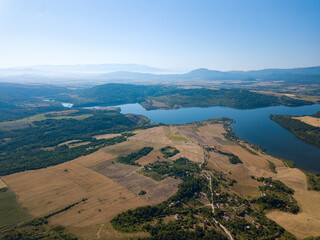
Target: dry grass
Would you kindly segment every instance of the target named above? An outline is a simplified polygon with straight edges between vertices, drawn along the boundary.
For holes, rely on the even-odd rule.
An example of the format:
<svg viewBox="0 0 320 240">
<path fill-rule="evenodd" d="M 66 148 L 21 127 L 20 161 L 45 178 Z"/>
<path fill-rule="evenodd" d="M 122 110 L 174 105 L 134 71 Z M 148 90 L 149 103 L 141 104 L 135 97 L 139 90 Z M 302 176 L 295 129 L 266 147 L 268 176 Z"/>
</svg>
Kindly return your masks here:
<svg viewBox="0 0 320 240">
<path fill-rule="evenodd" d="M 267 176 L 272 174 L 270 170 L 268 160 L 274 162 L 276 166 L 284 166 L 280 160 L 261 154 L 256 155 L 249 152 L 237 144 L 225 139 L 223 135 L 225 131 L 221 124 L 212 124 L 210 125 L 202 126 L 198 128 L 198 132 L 193 130 L 192 126 L 188 127 L 180 128 L 185 136 L 195 145 L 199 148 L 198 143 L 204 146 L 209 146 L 214 147 L 224 152 L 230 152 L 238 156 L 243 162 L 243 164 L 231 164 L 228 157 L 211 151 L 207 160 L 207 166 L 212 169 L 224 172 L 229 178 L 234 179 L 238 182 L 231 189 L 242 196 L 249 197 L 256 197 L 260 195 L 258 189 L 259 183 L 251 178 L 251 176 Z M 203 151 L 201 146 L 199 150 Z"/>
<path fill-rule="evenodd" d="M 108 139 L 116 137 L 122 135 L 120 134 L 104 134 L 102 135 L 97 135 L 92 137 L 96 139 L 98 140 L 103 139 Z"/>
<path fill-rule="evenodd" d="M 80 141 L 82 140 L 69 140 L 71 141 L 67 141 L 59 144 L 58 146 L 68 145 L 71 148 L 80 146 L 89 144 L 90 143 L 89 141 L 83 142 Z M 46 148 L 46 150 L 51 150 L 52 148 L 52 150 L 56 147 L 48 147 L 50 148 Z"/>
<path fill-rule="evenodd" d="M 50 114 L 56 116 L 68 115 L 69 114 L 78 112 L 79 110 L 74 109 L 72 110 L 56 111 L 54 111 L 46 113 L 46 114 Z"/>
<path fill-rule="evenodd" d="M 309 125 L 315 126 L 316 127 L 320 127 L 320 118 L 313 117 L 309 116 L 305 116 L 301 117 L 293 117 L 291 118 L 299 120 Z"/>
<path fill-rule="evenodd" d="M 259 196 L 259 192 L 258 189 L 259 183 L 251 178 L 252 172 L 243 164 L 237 164 L 235 165 L 230 163 L 228 157 L 217 153 L 212 152 L 214 153 L 210 153 L 210 158 L 206 161 L 208 161 L 208 168 L 224 172 L 228 177 L 237 181 L 237 183 L 231 189 L 242 196 L 254 198 Z"/>
<path fill-rule="evenodd" d="M 144 147 L 149 146 L 154 146 L 153 144 L 139 141 L 133 140 L 135 139 L 131 139 L 128 141 L 124 142 L 114 145 L 108 147 L 102 150 L 103 151 L 107 153 L 109 153 L 113 155 L 120 156 L 118 155 L 124 156 L 122 155 L 127 155 Z"/>
<path fill-rule="evenodd" d="M 187 138 L 182 136 L 174 135 L 168 135 L 168 138 L 173 141 L 178 141 L 189 142 Z"/>
<path fill-rule="evenodd" d="M 162 108 L 168 108 L 170 107 L 166 104 L 158 101 L 152 100 L 150 101 L 152 101 L 152 105 L 153 107 Z"/>
<path fill-rule="evenodd" d="M 203 159 L 203 151 L 201 147 L 197 145 L 190 144 L 186 145 L 185 144 L 182 144 L 178 145 L 173 145 L 181 152 L 179 153 L 173 157 L 171 158 L 173 159 L 177 159 L 181 157 L 185 157 L 192 161 L 196 163 L 201 163 Z"/>
<path fill-rule="evenodd" d="M 106 149 L 100 149 L 100 150 L 88 155 L 80 157 L 70 162 L 74 162 L 81 166 L 90 168 L 108 160 L 114 159 L 118 156 L 109 153 L 104 150 Z"/>
<path fill-rule="evenodd" d="M 71 144 L 81 141 L 82 140 L 72 140 L 68 141 L 58 144 L 58 146 L 68 145 Z"/>
<path fill-rule="evenodd" d="M 113 163 L 115 164 L 110 164 L 104 167 L 99 169 L 98 172 L 117 182 L 128 189 L 133 193 L 138 194 L 142 190 L 146 191 L 146 195 L 140 196 L 153 204 L 157 204 L 164 201 L 177 192 L 179 183 L 182 181 L 178 179 L 168 178 L 161 181 L 156 181 L 150 178 L 140 174 L 136 172 L 139 168 L 139 167 L 117 163 Z"/>
<path fill-rule="evenodd" d="M 122 233 L 117 231 L 113 229 L 112 225 L 109 223 L 99 225 L 86 227 L 77 228 L 79 227 L 69 227 L 67 228 L 69 231 L 77 236 L 81 237 L 81 239 L 87 239 L 91 240 L 95 239 L 104 240 L 118 240 L 134 238 L 144 238 L 149 236 L 149 234 L 145 232 L 131 233 Z"/>
<path fill-rule="evenodd" d="M 252 175 L 256 177 L 272 177 L 280 180 L 295 190 L 294 197 L 298 202 L 302 212 L 296 215 L 278 211 L 271 211 L 267 216 L 272 219 L 299 238 L 320 235 L 320 192 L 308 191 L 306 177 L 300 170 L 286 167 L 280 160 L 267 155 L 256 152 L 257 155 L 251 153 L 237 144 L 225 139 L 223 135 L 224 130 L 222 125 L 215 124 L 198 127 L 196 132 L 193 125 L 162 127 L 158 127 L 137 131 L 135 136 L 129 138 L 129 141 L 107 147 L 91 154 L 60 165 L 39 170 L 20 173 L 2 177 L 16 193 L 21 204 L 34 216 L 42 216 L 79 201 L 83 198 L 88 198 L 88 200 L 75 206 L 70 209 L 51 218 L 50 223 L 67 226 L 70 231 L 86 239 L 96 239 L 98 231 L 101 239 L 120 239 L 128 237 L 143 237 L 145 233 L 139 233 L 135 235 L 119 233 L 112 229 L 111 225 L 108 223 L 117 213 L 143 205 L 159 203 L 174 194 L 177 190 L 178 180 L 169 178 L 158 182 L 137 173 L 138 167 L 116 163 L 112 163 L 118 155 L 125 155 L 146 146 L 150 146 L 156 149 L 139 160 L 139 164 L 144 165 L 159 160 L 163 160 L 162 155 L 158 150 L 162 147 L 169 145 L 177 148 L 181 152 L 172 158 L 186 157 L 192 161 L 199 163 L 203 158 L 203 146 L 211 146 L 225 152 L 230 152 L 236 155 L 242 160 L 243 164 L 231 164 L 226 156 L 213 152 L 205 152 L 208 168 L 224 172 L 228 177 L 238 181 L 230 190 L 246 197 L 257 197 L 259 183 L 251 178 Z M 182 141 L 172 141 L 167 137 L 171 135 L 183 137 L 188 140 L 188 144 Z M 270 172 L 269 161 L 276 165 L 277 174 Z M 142 189 L 148 193 L 143 196 L 137 196 Z"/>
<path fill-rule="evenodd" d="M 229 163 L 227 157 L 216 153 L 211 152 L 208 161 L 208 167 L 226 173 L 229 178 L 236 179 L 238 183 L 230 188 L 237 193 L 244 196 L 257 197 L 259 183 L 252 179 L 251 176 L 260 177 L 272 177 L 280 180 L 290 187 L 295 190 L 294 198 L 297 200 L 302 212 L 296 215 L 278 211 L 273 211 L 267 214 L 268 217 L 275 221 L 287 230 L 299 238 L 304 238 L 310 236 L 316 236 L 320 235 L 320 192 L 311 191 L 307 190 L 307 182 L 305 174 L 298 169 L 294 169 L 286 167 L 281 160 L 268 155 L 255 152 L 259 155 L 252 154 L 237 144 L 228 142 L 221 134 L 224 130 L 218 125 L 206 125 L 198 128 L 199 132 L 190 133 L 186 129 L 185 133 L 189 136 L 188 138 L 201 143 L 201 144 L 213 146 L 223 151 L 231 152 L 239 157 L 244 163 L 234 165 Z M 268 161 L 272 162 L 276 165 L 277 174 L 271 172 L 269 166 Z"/>
<path fill-rule="evenodd" d="M 1 178 L 0 179 L 0 189 L 3 188 L 7 187 L 7 185 L 3 182 Z"/>
<path fill-rule="evenodd" d="M 106 148 L 102 151 L 116 155 L 126 155 L 138 150 L 144 147 L 148 146 L 153 147 L 156 149 L 158 149 L 164 146 L 172 144 L 172 141 L 167 138 L 166 133 L 165 127 L 154 127 L 156 128 L 152 128 L 144 130 L 139 130 L 135 131 L 135 135 L 131 137 L 129 137 L 128 141 L 113 145 Z"/>
<path fill-rule="evenodd" d="M 146 143 L 153 143 L 165 145 L 171 144 L 172 142 L 167 136 L 168 127 L 163 127 L 159 126 L 161 127 L 157 127 L 144 130 L 139 132 L 134 136 L 130 138 L 133 141 L 138 141 Z"/>
<path fill-rule="evenodd" d="M 88 198 L 88 200 L 77 205 L 68 210 L 50 218 L 51 224 L 58 224 L 66 226 L 73 226 L 78 227 L 89 226 L 103 223 L 110 220 L 117 214 L 126 210 L 149 204 L 149 202 L 139 197 L 124 187 L 108 178 L 94 171 L 87 168 L 88 167 L 115 157 L 113 155 L 107 154 L 102 151 L 99 151 L 90 155 L 62 164 L 44 169 L 33 171 L 28 171 L 7 176 L 3 178 L 15 192 L 22 207 L 26 208 L 33 216 L 42 216 L 56 211 L 74 203 L 80 201 L 84 198 Z"/>
<path fill-rule="evenodd" d="M 153 163 L 157 161 L 165 161 L 161 152 L 157 150 L 153 150 L 153 151 L 148 154 L 149 155 L 144 156 L 135 162 L 138 163 L 138 164 L 143 166 L 145 165 L 149 165 L 147 164 Z"/>
<path fill-rule="evenodd" d="M 12 121 L 2 122 L 0 124 L 0 129 L 3 130 L 10 130 L 28 127 L 35 121 L 42 121 L 48 119 L 71 119 L 82 120 L 91 116 L 93 115 L 91 114 L 86 114 L 73 116 L 69 116 L 67 115 L 71 113 L 79 110 L 68 110 L 66 111 L 62 111 L 59 115 L 59 112 L 51 112 L 34 115 L 30 117 L 25 118 Z M 53 116 L 46 117 L 46 114 L 53 114 Z"/>
<path fill-rule="evenodd" d="M 198 127 L 197 131 L 194 131 L 194 127 L 192 125 L 187 127 L 180 127 L 180 129 L 187 138 L 191 141 L 191 145 L 197 150 L 193 150 L 193 154 L 197 153 L 198 159 L 202 161 L 204 149 L 198 145 L 215 147 L 221 151 L 227 152 L 231 152 L 239 156 L 241 160 L 243 160 L 244 164 L 231 164 L 228 157 L 215 152 L 205 153 L 210 156 L 206 158 L 208 168 L 224 172 L 229 178 L 234 179 L 238 182 L 231 189 L 242 196 L 249 197 L 256 197 L 260 195 L 258 189 L 259 183 L 251 178 L 251 175 L 255 175 L 259 168 L 262 167 L 261 174 L 269 170 L 268 162 L 264 159 L 260 159 L 260 162 L 255 160 L 257 156 L 250 153 L 236 144 L 225 139 L 223 135 L 222 135 L 225 131 L 221 124 L 215 124 L 213 125 L 209 125 Z M 251 162 L 257 163 L 257 166 L 253 165 L 253 167 Z"/>
<path fill-rule="evenodd" d="M 294 198 L 298 201 L 301 211 L 298 215 L 277 211 L 270 212 L 267 216 L 282 226 L 287 230 L 299 238 L 303 238 L 311 236 L 320 236 L 320 192 L 313 191 L 307 190 L 307 182 L 305 174 L 298 169 L 294 169 L 288 168 L 283 167 L 283 168 L 278 169 L 278 173 L 275 179 L 279 179 L 287 185 L 295 190 Z"/>
<path fill-rule="evenodd" d="M 186 157 L 190 160 L 198 163 L 202 161 L 202 148 L 196 144 L 190 143 L 189 144 L 189 140 L 179 128 L 174 126 L 166 127 L 161 126 L 136 132 L 135 136 L 129 138 L 129 141 L 112 146 L 105 149 L 105 151 L 112 154 L 121 155 L 125 155 L 137 150 L 143 147 L 148 146 L 154 147 L 155 151 L 152 152 L 148 155 L 140 159 L 138 163 L 143 165 L 150 162 L 154 162 L 158 160 L 163 160 L 162 155 L 158 151 L 161 147 L 170 146 L 175 147 L 181 152 L 172 158 L 176 159 L 180 157 Z M 187 143 L 184 141 L 174 141 L 170 140 L 168 136 L 180 137 L 188 141 Z"/>
</svg>

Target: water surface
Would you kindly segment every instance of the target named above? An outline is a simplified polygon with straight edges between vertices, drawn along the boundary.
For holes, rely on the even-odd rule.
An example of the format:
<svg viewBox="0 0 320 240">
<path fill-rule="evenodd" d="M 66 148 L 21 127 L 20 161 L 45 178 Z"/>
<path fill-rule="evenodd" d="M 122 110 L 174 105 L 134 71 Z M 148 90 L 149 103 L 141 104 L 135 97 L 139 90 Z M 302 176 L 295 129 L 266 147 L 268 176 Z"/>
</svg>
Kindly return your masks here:
<svg viewBox="0 0 320 240">
<path fill-rule="evenodd" d="M 170 110 L 154 110 L 148 111 L 138 104 L 126 104 L 117 106 L 121 108 L 121 113 L 127 114 L 128 113 L 140 114 L 146 116 L 154 123 L 178 124 L 182 124 L 216 118 L 225 117 L 230 118 L 236 121 L 232 126 L 233 130 L 238 137 L 254 144 L 259 145 L 265 148 L 269 154 L 288 159 L 293 161 L 297 167 L 306 170 L 320 173 L 320 148 L 304 142 L 296 137 L 289 131 L 280 126 L 269 118 L 270 114 L 297 115 L 310 115 L 320 111 L 320 104 L 311 105 L 299 107 L 295 107 L 275 106 L 255 109 L 243 110 L 226 107 L 195 107 Z"/>
<path fill-rule="evenodd" d="M 73 106 L 73 104 L 71 103 L 61 103 L 62 106 L 68 108 L 72 108 Z"/>
</svg>

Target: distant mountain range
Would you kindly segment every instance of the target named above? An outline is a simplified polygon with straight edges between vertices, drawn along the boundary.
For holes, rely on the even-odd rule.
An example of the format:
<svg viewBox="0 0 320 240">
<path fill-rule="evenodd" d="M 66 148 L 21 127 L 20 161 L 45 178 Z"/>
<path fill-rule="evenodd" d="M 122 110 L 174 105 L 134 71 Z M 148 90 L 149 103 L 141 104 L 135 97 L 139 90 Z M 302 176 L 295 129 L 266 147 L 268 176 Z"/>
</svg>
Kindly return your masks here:
<svg viewBox="0 0 320 240">
<path fill-rule="evenodd" d="M 265 69 L 261 70 L 241 71 L 232 71 L 224 72 L 220 71 L 210 70 L 203 68 L 194 70 L 184 75 L 187 78 L 198 78 L 210 80 L 238 80 L 236 79 L 243 80 L 285 80 L 300 79 L 305 77 L 308 78 L 312 78 L 316 77 L 320 80 L 320 67 L 309 67 L 305 68 L 280 69 Z"/>
<path fill-rule="evenodd" d="M 100 75 L 99 74 L 99 78 L 110 79 L 130 79 L 135 80 L 139 79 L 144 80 L 161 80 L 165 81 L 174 80 L 206 80 L 210 81 L 223 80 L 240 80 L 255 81 L 259 80 L 270 81 L 304 81 L 320 83 L 320 67 L 309 67 L 307 68 L 279 69 L 269 69 L 246 71 L 230 71 L 222 72 L 224 71 L 211 70 L 204 68 L 196 69 L 187 73 L 181 74 L 159 74 L 143 73 L 123 71 L 119 72 L 108 73 Z"/>
<path fill-rule="evenodd" d="M 187 73 L 167 73 L 171 71 L 164 69 L 156 68 L 144 65 L 128 64 L 95 64 L 91 65 L 82 65 L 54 66 L 48 65 L 28 67 L 28 68 L 21 67 L 5 69 L 0 69 L 0 81 L 10 81 L 23 80 L 30 81 L 34 80 L 35 82 L 49 80 L 52 82 L 52 78 L 57 81 L 62 80 L 94 81 L 92 82 L 125 81 L 139 82 L 154 81 L 161 82 L 197 80 L 214 81 L 221 80 L 225 81 L 232 80 L 261 81 L 284 81 L 306 83 L 320 83 L 320 67 L 293 68 L 291 69 L 269 69 L 246 71 L 220 71 L 203 68 L 193 70 Z"/>
<path fill-rule="evenodd" d="M 79 74 L 97 74 L 114 72 L 121 71 L 139 72 L 146 73 L 159 73 L 170 72 L 169 70 L 157 68 L 145 65 L 131 64 L 87 64 L 85 65 L 42 65 L 26 67 L 17 67 L 5 69 L 0 69 L 0 74 L 2 70 L 6 70 L 13 73 L 13 72 L 28 73 L 32 72 L 37 73 L 67 73 L 72 74 L 70 73 Z"/>
</svg>

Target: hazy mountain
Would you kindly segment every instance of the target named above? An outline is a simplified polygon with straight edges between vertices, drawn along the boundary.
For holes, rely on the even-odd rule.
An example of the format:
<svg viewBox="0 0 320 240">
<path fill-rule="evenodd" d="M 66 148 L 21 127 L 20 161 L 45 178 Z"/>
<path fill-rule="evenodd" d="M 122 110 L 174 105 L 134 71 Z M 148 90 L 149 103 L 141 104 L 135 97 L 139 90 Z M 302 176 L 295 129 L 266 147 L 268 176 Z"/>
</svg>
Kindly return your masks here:
<svg viewBox="0 0 320 240">
<path fill-rule="evenodd" d="M 0 69 L 0 73 L 9 73 L 11 74 L 16 72 L 21 74 L 24 73 L 32 73 L 36 72 L 49 73 L 77 73 L 75 74 L 84 73 L 88 73 L 92 74 L 97 73 L 103 73 L 123 71 L 153 73 L 158 73 L 169 72 L 169 70 L 162 69 L 149 66 L 145 65 L 131 64 L 87 64 L 85 65 L 42 65 L 26 67 L 17 67 L 5 69 Z"/>
<path fill-rule="evenodd" d="M 249 71 L 232 71 L 222 72 L 224 71 L 211 70 L 204 68 L 196 69 L 187 73 L 181 74 L 148 74 L 133 72 L 121 72 L 107 73 L 99 76 L 100 78 L 113 79 L 132 79 L 151 80 L 155 79 L 162 80 L 204 80 L 278 80 L 291 81 L 302 80 L 300 81 L 308 80 L 312 80 L 316 81 L 320 80 L 320 67 L 310 67 L 308 68 L 280 69 L 268 69 Z"/>
<path fill-rule="evenodd" d="M 202 80 L 209 81 L 224 80 L 222 81 L 235 80 L 258 81 L 280 81 L 306 83 L 311 84 L 320 82 L 320 67 L 295 68 L 291 69 L 269 69 L 246 71 L 220 71 L 203 68 L 193 70 L 187 73 L 177 74 L 168 74 L 165 70 L 143 65 L 129 64 L 99 64 L 97 65 L 85 65 L 53 66 L 47 65 L 22 68 L 0 69 L 0 81 L 17 82 L 28 82 L 73 83 L 89 84 L 93 85 L 106 82 L 127 82 L 138 83 L 151 81 L 153 83 Z"/>
</svg>

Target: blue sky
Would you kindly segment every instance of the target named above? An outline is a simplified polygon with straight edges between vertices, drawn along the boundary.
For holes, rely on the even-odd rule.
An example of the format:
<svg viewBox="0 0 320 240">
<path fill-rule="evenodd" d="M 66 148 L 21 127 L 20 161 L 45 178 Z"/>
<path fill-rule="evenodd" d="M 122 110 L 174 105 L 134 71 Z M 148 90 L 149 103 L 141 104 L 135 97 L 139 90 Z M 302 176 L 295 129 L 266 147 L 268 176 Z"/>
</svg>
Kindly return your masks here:
<svg viewBox="0 0 320 240">
<path fill-rule="evenodd" d="M 60 65 L 69 64 L 124 63 L 144 64 L 168 69 L 189 69 L 203 67 L 220 70 L 245 70 L 249 69 L 302 67 L 320 65 L 320 0 L 193 0 L 124 0 L 102 1 L 60 0 L 0 0 L 0 67 L 23 66 L 46 64 Z"/>
</svg>

